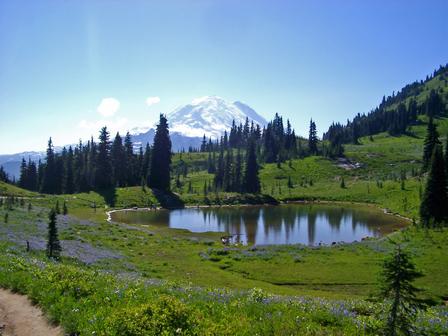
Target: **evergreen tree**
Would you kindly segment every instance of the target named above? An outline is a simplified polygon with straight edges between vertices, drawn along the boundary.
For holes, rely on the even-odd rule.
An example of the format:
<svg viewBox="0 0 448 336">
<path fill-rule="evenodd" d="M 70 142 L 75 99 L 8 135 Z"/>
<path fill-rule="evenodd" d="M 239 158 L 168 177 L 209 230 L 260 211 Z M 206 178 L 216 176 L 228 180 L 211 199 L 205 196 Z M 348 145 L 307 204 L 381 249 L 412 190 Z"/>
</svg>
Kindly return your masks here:
<svg viewBox="0 0 448 336">
<path fill-rule="evenodd" d="M 137 178 L 136 174 L 137 166 L 136 158 L 135 158 L 132 140 L 131 141 L 131 136 L 129 132 L 127 132 L 124 141 L 125 160 L 126 184 L 127 186 L 131 186 L 135 185 L 140 182 Z"/>
<path fill-rule="evenodd" d="M 27 188 L 28 186 L 28 169 L 27 164 L 24 158 L 22 158 L 20 169 L 19 186 L 19 187 L 23 188 Z"/>
<path fill-rule="evenodd" d="M 401 335 L 413 335 L 413 321 L 416 309 L 420 306 L 420 301 L 416 298 L 416 294 L 419 290 L 412 284 L 414 280 L 422 276 L 422 273 L 417 271 L 409 255 L 398 245 L 390 256 L 384 261 L 382 276 L 382 288 L 381 293 L 382 297 L 390 302 L 390 307 L 387 320 L 385 334 L 390 336 Z"/>
<path fill-rule="evenodd" d="M 436 145 L 433 151 L 430 167 L 430 169 L 420 207 L 420 214 L 423 225 L 428 226 L 435 224 L 439 224 L 448 218 L 448 210 L 447 203 L 448 205 L 447 184 L 444 160 L 442 153 L 442 149 L 440 145 Z"/>
<path fill-rule="evenodd" d="M 92 137 L 86 148 L 87 155 L 86 170 L 85 172 L 87 184 L 87 189 L 90 190 L 94 188 L 95 186 L 96 180 L 95 182 L 96 171 L 97 157 L 98 155 L 97 150 L 97 146 Z"/>
<path fill-rule="evenodd" d="M 48 232 L 48 236 L 46 252 L 48 258 L 59 259 L 60 257 L 61 250 L 61 246 L 59 241 L 57 228 L 56 221 L 56 213 L 54 209 L 53 208 L 50 212 L 49 217 Z"/>
<path fill-rule="evenodd" d="M 103 127 L 100 132 L 98 148 L 98 152 L 96 161 L 95 180 L 95 185 L 97 189 L 103 190 L 112 187 L 112 169 L 110 159 L 110 149 L 109 132 L 107 131 L 107 127 Z"/>
<path fill-rule="evenodd" d="M 36 163 L 30 159 L 29 158 L 28 165 L 28 183 L 27 187 L 29 190 L 36 191 L 38 190 L 38 173 Z"/>
<path fill-rule="evenodd" d="M 73 169 L 74 169 L 73 163 L 74 159 L 73 154 L 73 150 L 71 146 L 70 146 L 68 150 L 66 158 L 64 164 L 64 181 L 63 192 L 69 194 L 71 194 L 75 192 L 74 179 L 74 173 Z"/>
<path fill-rule="evenodd" d="M 216 188 L 219 189 L 223 187 L 224 179 L 224 151 L 223 147 L 220 148 L 220 152 L 218 158 L 218 159 L 215 176 L 214 179 L 214 183 Z"/>
<path fill-rule="evenodd" d="M 143 178 L 144 172 L 143 174 L 144 156 L 143 148 L 141 145 L 139 149 L 139 154 L 137 155 L 136 166 L 135 175 L 136 173 L 135 179 L 134 186 L 137 181 L 139 181 L 141 185 L 143 181 L 144 184 L 146 179 L 146 174 Z"/>
<path fill-rule="evenodd" d="M 232 183 L 233 163 L 233 157 L 232 150 L 230 147 L 227 151 L 225 160 L 224 173 L 223 187 L 225 191 L 232 191 Z"/>
<path fill-rule="evenodd" d="M 203 135 L 203 139 L 201 143 L 200 152 L 206 152 L 207 148 L 207 140 L 205 134 Z"/>
<path fill-rule="evenodd" d="M 67 155 L 67 150 L 64 146 L 61 155 L 55 154 L 55 177 L 54 175 L 55 183 L 55 189 L 53 193 L 56 194 L 60 194 L 63 192 L 64 172 L 64 162 L 66 161 Z"/>
<path fill-rule="evenodd" d="M 261 189 L 260 185 L 259 174 L 258 176 L 259 170 L 259 166 L 257 160 L 256 154 L 256 150 L 254 142 L 250 142 L 247 152 L 247 156 L 245 169 L 244 180 L 244 191 L 248 193 L 259 193 Z"/>
<path fill-rule="evenodd" d="M 117 133 L 111 147 L 111 151 L 110 156 L 113 169 L 113 181 L 115 186 L 122 187 L 126 186 L 127 179 L 126 178 L 126 155 L 124 147 L 122 138 L 118 132 Z"/>
<path fill-rule="evenodd" d="M 317 141 L 318 143 L 317 137 L 317 133 L 316 126 L 315 122 L 311 119 L 309 128 L 309 132 L 308 145 L 310 154 L 313 155 L 317 154 Z"/>
<path fill-rule="evenodd" d="M 39 159 L 37 167 L 38 168 L 37 179 L 37 189 L 35 190 L 42 190 L 43 183 L 44 177 L 44 169 L 45 171 L 44 165 L 40 159 Z"/>
<path fill-rule="evenodd" d="M 242 190 L 241 181 L 242 183 L 242 168 L 243 170 L 242 163 L 242 157 L 240 148 L 238 148 L 233 174 L 232 191 L 239 192 L 243 191 Z"/>
<path fill-rule="evenodd" d="M 87 159 L 85 147 L 84 148 L 80 139 L 79 145 L 75 148 L 74 157 L 74 184 L 76 192 L 83 192 L 88 190 L 87 180 L 86 173 Z"/>
<path fill-rule="evenodd" d="M 56 183 L 57 182 L 56 177 L 56 168 L 55 155 L 53 147 L 52 139 L 50 138 L 48 142 L 48 146 L 46 154 L 46 162 L 44 168 L 41 192 L 49 194 L 54 194 L 57 188 Z"/>
<path fill-rule="evenodd" d="M 428 168 L 431 160 L 431 155 L 432 157 L 434 147 L 440 143 L 436 125 L 435 125 L 432 117 L 430 117 L 427 128 L 427 131 L 426 136 L 424 141 L 423 158 L 423 171 L 427 171 Z"/>
<path fill-rule="evenodd" d="M 168 123 L 166 117 L 161 113 L 159 123 L 157 126 L 152 153 L 152 156 L 150 172 L 150 187 L 166 191 L 170 191 L 170 176 L 171 154 L 171 141 L 169 135 Z"/>
<path fill-rule="evenodd" d="M 65 200 L 63 203 L 63 215 L 67 215 L 68 214 L 68 210 L 67 205 Z"/>
<path fill-rule="evenodd" d="M 213 157 L 211 152 L 208 153 L 207 170 L 209 174 L 211 174 L 215 173 L 215 154 L 213 151 Z"/>
<path fill-rule="evenodd" d="M 144 180 L 146 185 L 149 185 L 149 171 L 151 160 L 151 148 L 149 144 L 147 142 L 144 154 L 143 162 L 141 172 L 142 180 Z"/>
<path fill-rule="evenodd" d="M 58 216 L 61 212 L 60 211 L 59 200 L 56 200 L 56 203 L 54 209 L 55 212 Z"/>
<path fill-rule="evenodd" d="M 206 197 L 208 193 L 208 190 L 207 181 L 204 181 L 203 191 L 204 197 Z"/>
</svg>

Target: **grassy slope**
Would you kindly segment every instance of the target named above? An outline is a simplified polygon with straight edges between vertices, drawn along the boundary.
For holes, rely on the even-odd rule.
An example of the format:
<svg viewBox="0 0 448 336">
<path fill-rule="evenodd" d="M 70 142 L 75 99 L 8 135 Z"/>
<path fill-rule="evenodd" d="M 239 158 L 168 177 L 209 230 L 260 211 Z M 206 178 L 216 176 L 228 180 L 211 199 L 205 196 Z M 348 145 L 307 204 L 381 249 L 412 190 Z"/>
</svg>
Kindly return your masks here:
<svg viewBox="0 0 448 336">
<path fill-rule="evenodd" d="M 154 235 L 105 222 L 105 213 L 107 206 L 101 196 L 93 193 L 71 196 L 47 196 L 33 200 L 35 204 L 46 208 L 57 200 L 67 200 L 71 214 L 95 222 L 95 226 L 75 225 L 61 234 L 68 239 L 81 240 L 116 251 L 126 256 L 126 263 L 116 261 L 107 266 L 116 269 L 131 266 L 147 277 L 191 282 L 201 286 L 244 288 L 259 287 L 271 292 L 282 294 L 304 294 L 334 297 L 366 297 L 374 290 L 383 257 L 388 248 L 388 243 L 383 241 L 366 242 L 340 247 L 307 248 L 294 246 L 266 248 L 252 256 L 237 252 L 233 253 L 223 252 L 218 242 L 219 233 L 192 234 L 186 231 L 146 227 Z M 293 161 L 291 168 L 287 162 L 279 168 L 275 165 L 265 165 L 260 174 L 264 191 L 279 199 L 318 199 L 372 203 L 409 217 L 418 217 L 419 191 L 423 181 L 409 176 L 402 191 L 400 181 L 394 181 L 401 169 L 416 170 L 420 167 L 420 157 L 425 125 L 413 127 L 414 136 L 391 137 L 386 134 L 378 134 L 373 140 L 361 139 L 361 145 L 347 147 L 347 157 L 363 164 L 362 168 L 351 170 L 340 169 L 334 162 L 324 158 L 314 157 Z M 440 298 L 448 296 L 443 279 L 448 277 L 448 258 L 440 247 L 447 244 L 448 235 L 446 231 L 428 233 L 433 237 L 429 240 L 423 232 L 410 230 L 411 239 L 409 243 L 416 255 L 419 267 L 425 270 L 427 276 L 420 280 L 428 295 Z M 156 201 L 151 192 L 140 187 L 117 189 L 116 196 L 116 207 L 145 206 Z M 203 177 L 212 178 L 206 172 L 191 172 L 184 181 L 184 187 L 191 181 L 196 193 L 188 194 L 184 191 L 181 197 L 190 204 L 203 203 Z M 204 154 L 183 154 L 183 160 L 193 166 L 196 159 L 203 162 Z M 439 128 L 443 133 L 447 128 L 447 119 L 439 120 Z M 287 189 L 288 175 L 293 179 L 294 188 Z M 343 175 L 347 188 L 340 188 L 340 179 Z M 376 184 L 377 178 L 383 182 L 381 188 Z M 91 206 L 94 200 L 97 206 L 96 213 Z M 231 195 L 220 194 L 221 199 Z M 355 272 L 357 281 L 352 280 Z M 207 195 L 212 199 L 215 195 Z"/>
</svg>

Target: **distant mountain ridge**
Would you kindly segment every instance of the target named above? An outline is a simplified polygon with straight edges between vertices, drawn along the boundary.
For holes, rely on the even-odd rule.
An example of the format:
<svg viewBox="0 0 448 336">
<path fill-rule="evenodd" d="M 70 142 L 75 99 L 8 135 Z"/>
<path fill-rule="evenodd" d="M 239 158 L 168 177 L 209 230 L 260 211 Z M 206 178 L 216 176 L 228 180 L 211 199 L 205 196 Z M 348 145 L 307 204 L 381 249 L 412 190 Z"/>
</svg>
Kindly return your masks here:
<svg viewBox="0 0 448 336">
<path fill-rule="evenodd" d="M 195 99 L 189 104 L 182 106 L 167 114 L 168 121 L 170 126 L 170 133 L 173 151 L 187 150 L 189 147 L 198 148 L 204 135 L 208 138 L 217 139 L 221 137 L 226 130 L 230 130 L 234 119 L 237 124 L 245 122 L 246 118 L 261 126 L 265 126 L 268 122 L 253 109 L 248 105 L 238 101 L 231 103 L 220 97 L 216 96 L 205 96 L 200 98 Z M 0 164 L 11 177 L 18 178 L 20 173 L 20 166 L 22 158 L 29 159 L 33 161 L 37 161 L 45 158 L 45 151 L 39 152 L 26 152 L 14 154 L 0 155 Z M 136 149 L 149 143 L 153 143 L 155 132 L 155 128 L 151 128 L 145 132 L 132 134 L 132 139 Z M 58 152 L 62 150 L 62 146 L 54 149 Z M 138 126 L 135 130 L 139 130 Z"/>
</svg>

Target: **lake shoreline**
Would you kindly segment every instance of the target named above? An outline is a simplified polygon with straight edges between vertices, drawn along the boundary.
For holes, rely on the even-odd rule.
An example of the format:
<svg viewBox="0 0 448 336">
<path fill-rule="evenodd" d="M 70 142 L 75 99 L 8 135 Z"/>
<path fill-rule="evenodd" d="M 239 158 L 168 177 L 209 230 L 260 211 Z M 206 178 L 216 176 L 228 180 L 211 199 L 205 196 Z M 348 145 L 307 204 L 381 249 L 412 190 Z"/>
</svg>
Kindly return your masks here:
<svg viewBox="0 0 448 336">
<path fill-rule="evenodd" d="M 358 202 L 328 201 L 300 201 L 289 201 L 280 203 L 279 205 L 288 206 L 304 206 L 305 212 L 313 213 L 322 211 L 327 212 L 331 217 L 331 213 L 338 213 L 343 210 L 345 221 L 351 221 L 352 212 L 357 224 L 358 223 L 370 228 L 361 236 L 359 232 L 351 238 L 341 236 L 338 229 L 333 239 L 323 238 L 325 234 L 315 240 L 313 238 L 311 242 L 302 241 L 303 233 L 295 236 L 294 242 L 287 238 L 285 242 L 280 239 L 274 242 L 269 238 L 259 241 L 260 237 L 250 239 L 250 235 L 243 239 L 248 239 L 243 245 L 273 245 L 300 244 L 308 246 L 335 244 L 341 242 L 349 244 L 369 238 L 381 239 L 395 232 L 400 231 L 410 226 L 410 219 L 392 213 L 386 209 L 383 209 L 374 204 Z M 157 220 L 158 216 L 155 211 L 166 210 L 171 210 L 158 207 L 145 207 L 141 208 L 133 207 L 134 208 L 114 209 L 107 212 L 107 221 L 115 223 L 123 223 L 135 225 L 143 224 L 156 225 L 162 223 Z M 166 228 L 186 230 L 190 234 L 200 234 L 209 232 L 220 233 L 226 235 L 222 237 L 234 236 L 234 232 L 240 233 L 239 229 L 235 230 L 230 222 L 224 231 L 222 227 L 204 230 L 199 223 L 193 216 L 197 216 L 196 212 L 183 213 L 184 219 L 181 223 L 166 222 L 171 224 Z M 205 206 L 206 205 L 188 206 L 184 207 L 185 210 L 193 209 L 215 211 L 219 209 L 225 209 L 237 211 L 240 209 L 259 208 L 262 213 L 274 211 L 275 216 L 282 216 L 283 211 L 277 212 L 272 205 L 238 204 L 240 205 L 223 205 L 219 206 L 215 205 Z M 129 212 L 131 214 L 118 215 L 116 218 L 113 213 L 125 213 Z M 361 217 L 357 217 L 357 213 L 367 217 L 363 220 L 359 221 Z M 388 220 L 385 216 L 392 216 L 396 219 Z M 137 218 L 148 218 L 146 221 L 142 222 Z M 149 213 L 146 215 L 137 215 L 138 212 L 143 213 Z M 341 225 L 346 225 L 339 219 Z M 278 223 L 283 223 L 281 218 Z M 285 210 L 287 214 L 290 210 Z M 154 212 L 152 216 L 148 214 Z M 243 233 L 245 237 L 248 233 Z M 313 205 L 318 207 L 314 209 Z M 247 227 L 243 230 L 246 232 Z M 171 214 L 165 216 L 172 216 Z"/>
<path fill-rule="evenodd" d="M 226 204 L 220 205 L 214 204 L 206 205 L 202 204 L 198 205 L 186 205 L 185 207 L 177 209 L 169 209 L 161 207 L 138 207 L 118 209 L 114 209 L 106 212 L 108 222 L 112 222 L 111 214 L 116 212 L 135 211 L 156 211 L 165 210 L 169 211 L 185 209 L 196 209 L 219 208 L 229 208 L 252 207 L 273 207 L 294 204 L 318 204 L 351 205 L 355 205 L 365 207 L 374 208 L 388 215 L 394 216 L 412 223 L 413 219 L 391 211 L 387 208 L 382 208 L 376 204 L 363 202 L 338 201 L 318 200 L 289 200 L 287 201 L 281 201 L 277 204 Z"/>
</svg>

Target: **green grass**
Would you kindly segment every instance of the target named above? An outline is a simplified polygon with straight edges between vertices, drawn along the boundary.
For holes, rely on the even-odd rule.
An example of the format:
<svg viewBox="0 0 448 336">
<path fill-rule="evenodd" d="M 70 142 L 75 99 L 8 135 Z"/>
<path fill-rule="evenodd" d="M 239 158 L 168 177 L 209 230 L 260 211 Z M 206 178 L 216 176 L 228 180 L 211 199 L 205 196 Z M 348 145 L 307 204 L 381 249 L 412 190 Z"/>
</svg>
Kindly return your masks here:
<svg viewBox="0 0 448 336">
<path fill-rule="evenodd" d="M 22 189 L 10 184 L 0 181 L 0 196 L 6 196 L 10 195 L 28 197 L 34 197 L 38 195 L 39 194 L 35 193 Z"/>
<path fill-rule="evenodd" d="M 106 222 L 105 212 L 109 209 L 101 208 L 94 209 L 81 205 L 79 197 L 72 202 L 68 201 L 70 215 L 77 217 L 59 218 L 60 236 L 63 240 L 79 241 L 92 247 L 115 252 L 123 257 L 118 259 L 103 260 L 99 263 L 107 269 L 133 271 L 147 278 L 155 278 L 194 284 L 205 287 L 223 287 L 237 289 L 261 288 L 271 293 L 290 295 L 308 295 L 335 298 L 367 298 L 376 288 L 381 262 L 389 248 L 387 241 L 374 239 L 370 241 L 333 247 L 306 247 L 301 245 L 260 247 L 253 251 L 251 247 L 238 247 L 234 252 L 224 249 L 219 241 L 220 233 L 193 233 L 186 230 L 178 230 L 150 225 L 140 225 L 130 226 Z M 428 273 L 422 284 L 426 287 L 425 295 L 436 300 L 448 296 L 448 291 L 444 288 L 442 279 L 448 276 L 448 256 L 443 254 L 440 248 L 448 243 L 448 234 L 447 230 L 423 232 L 411 228 L 402 233 L 395 234 L 399 239 L 403 239 L 414 251 L 417 257 L 426 256 L 417 265 Z M 45 226 L 47 210 L 42 202 L 49 202 L 47 206 L 54 204 L 55 198 L 32 199 L 33 207 L 30 213 L 27 209 L 27 203 L 23 207 L 16 205 L 9 215 L 8 223 L 2 223 L 2 229 L 22 238 L 20 243 L 37 237 L 46 240 Z M 357 274 L 356 281 L 352 280 L 353 271 Z M 1 209 L 0 218 L 4 216 L 5 210 Z M 81 222 L 75 218 L 81 218 L 89 222 Z"/>
<path fill-rule="evenodd" d="M 129 226 L 107 223 L 104 219 L 104 210 L 79 207 L 75 210 L 90 222 L 79 222 L 73 217 L 59 217 L 60 239 L 82 242 L 96 248 L 110 250 L 122 256 L 117 259 L 113 258 L 86 265 L 76 259 L 64 257 L 62 263 L 46 262 L 43 252 L 33 248 L 28 254 L 22 245 L 0 243 L 0 285 L 29 295 L 33 301 L 39 304 L 55 322 L 62 324 L 66 332 L 76 332 L 82 335 L 117 335 L 135 328 L 156 328 L 139 311 L 147 306 L 164 315 L 156 320 L 168 318 L 163 327 L 167 330 L 172 327 L 179 328 L 175 321 L 186 318 L 191 322 L 184 325 L 184 334 L 251 335 L 255 330 L 260 334 L 295 334 L 358 335 L 362 330 L 367 334 L 377 334 L 382 325 L 382 305 L 361 300 L 377 293 L 382 260 L 392 247 L 386 238 L 330 247 L 285 246 L 223 248 L 217 241 L 218 234 L 193 234 L 187 231 L 167 229 L 150 226 Z M 448 256 L 443 249 L 448 243 L 448 229 L 427 231 L 410 228 L 391 236 L 412 252 L 417 265 L 426 274 L 416 284 L 425 290 L 420 296 L 440 302 L 448 296 L 445 280 L 448 276 Z M 16 205 L 11 212 L 8 223 L 2 223 L 2 229 L 26 239 L 46 236 L 37 222 L 46 220 L 46 210 L 38 205 L 43 200 L 34 200 L 32 210 Z M 420 327 L 439 314 L 439 307 L 423 314 L 419 321 Z M 181 316 L 175 311 L 161 312 L 165 304 L 167 299 L 171 308 L 181 310 Z M 445 323 L 441 314 L 439 322 L 430 325 L 435 331 Z M 328 300 L 315 300 L 310 297 L 327 297 Z M 5 214 L 2 208 L 0 218 Z"/>
<path fill-rule="evenodd" d="M 244 246 L 226 249 L 219 242 L 220 233 L 195 233 L 149 225 L 125 225 L 106 222 L 106 212 L 111 209 L 111 199 L 115 208 L 142 207 L 160 204 L 150 189 L 141 187 L 119 188 L 112 194 L 89 193 L 53 196 L 33 193 L 0 182 L 0 194 L 25 197 L 25 205 L 16 204 L 10 213 L 8 223 L 2 222 L 7 208 L 0 207 L 0 233 L 8 233 L 8 244 L 0 243 L 0 267 L 10 264 L 15 266 L 0 274 L 0 284 L 28 294 L 68 330 L 81 330 L 83 335 L 98 330 L 98 334 L 113 334 L 118 327 L 115 320 L 109 321 L 105 316 L 112 316 L 123 325 L 129 322 L 119 320 L 121 314 L 138 314 L 142 304 L 154 301 L 162 291 L 186 304 L 189 314 L 198 320 L 201 333 L 220 334 L 249 334 L 252 326 L 262 334 L 282 334 L 281 325 L 287 325 L 283 334 L 342 334 L 359 334 L 358 322 L 331 315 L 316 303 L 312 304 L 316 311 L 304 313 L 303 324 L 291 324 L 293 311 L 304 307 L 289 306 L 284 302 L 273 305 L 250 304 L 250 294 L 238 295 L 236 291 L 248 291 L 258 287 L 266 295 L 322 297 L 332 300 L 365 300 L 377 292 L 381 263 L 391 247 L 387 239 L 377 239 L 329 247 L 308 247 L 299 245 L 252 248 Z M 417 219 L 421 193 L 425 179 L 419 175 L 425 124 L 411 128 L 413 136 L 390 137 L 387 133 L 360 139 L 360 145 L 346 145 L 346 156 L 352 162 L 360 163 L 362 167 L 349 170 L 339 167 L 336 161 L 320 157 L 311 157 L 284 163 L 279 167 L 275 164 L 265 164 L 260 173 L 263 193 L 280 201 L 315 200 L 367 203 L 374 207 L 386 208 L 397 214 Z M 418 266 L 426 274 L 416 284 L 423 289 L 422 296 L 439 303 L 447 299 L 448 257 L 444 247 L 448 245 L 448 230 L 420 230 L 410 227 L 388 237 L 402 242 L 412 253 Z M 37 249 L 25 254 L 23 244 L 26 239 L 46 239 L 45 225 L 48 210 L 57 202 L 67 202 L 70 217 L 59 217 L 60 238 L 65 241 L 83 243 L 82 248 L 115 253 L 118 257 L 103 258 L 91 264 L 83 264 L 76 258 L 64 257 L 62 265 L 47 264 L 42 270 L 35 266 L 45 261 L 43 252 Z M 210 182 L 213 176 L 205 172 L 207 153 L 184 153 L 181 158 L 189 167 L 187 177 L 181 177 L 181 187 L 174 190 L 186 205 L 207 204 L 237 204 L 267 201 L 271 199 L 233 193 L 203 193 L 204 181 Z M 228 304 L 212 306 L 202 296 L 207 289 L 224 289 L 236 297 Z M 105 300 L 113 296 L 105 286 L 135 289 L 137 294 L 124 303 L 120 298 L 109 307 Z M 75 292 L 62 290 L 52 277 L 90 288 L 85 296 L 78 298 Z M 376 306 L 366 319 L 373 335 L 382 321 Z M 148 279 L 171 282 L 151 289 L 139 286 Z M 256 319 L 279 312 L 281 317 L 272 319 L 272 325 Z M 448 132 L 448 119 L 439 119 L 440 134 Z M 403 190 L 399 177 L 403 169 L 408 173 Z M 79 317 L 69 309 L 86 309 Z M 198 289 L 185 299 L 186 288 Z M 173 165 L 179 165 L 180 155 L 176 153 Z M 122 277 L 132 277 L 132 281 L 123 284 Z M 289 176 L 294 188 L 287 186 Z M 30 212 L 27 208 L 29 201 L 33 205 Z M 87 323 L 94 317 L 98 319 L 92 324 Z M 361 305 L 367 305 L 366 301 L 356 301 Z M 340 188 L 343 177 L 346 187 Z M 39 287 L 44 289 L 42 294 L 37 293 Z"/>
</svg>

